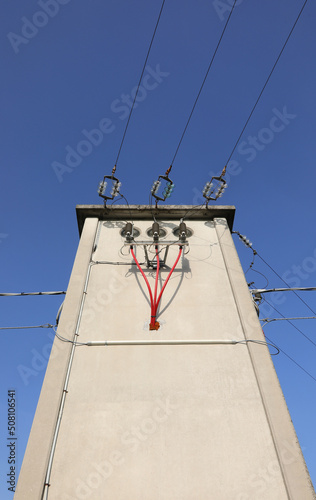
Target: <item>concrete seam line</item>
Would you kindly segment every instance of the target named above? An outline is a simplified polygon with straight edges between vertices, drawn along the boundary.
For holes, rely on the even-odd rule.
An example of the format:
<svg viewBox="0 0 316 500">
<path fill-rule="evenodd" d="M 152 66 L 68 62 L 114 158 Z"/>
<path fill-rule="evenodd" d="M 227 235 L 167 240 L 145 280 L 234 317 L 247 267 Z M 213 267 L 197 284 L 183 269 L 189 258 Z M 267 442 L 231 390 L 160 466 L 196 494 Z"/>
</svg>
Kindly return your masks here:
<svg viewBox="0 0 316 500">
<path fill-rule="evenodd" d="M 280 468 L 284 486 L 288 498 L 292 498 L 289 490 L 290 486 L 286 471 L 280 458 L 281 452 L 274 425 L 273 419 L 270 414 L 263 389 L 261 385 L 261 381 L 259 377 L 253 357 L 252 348 L 247 343 L 248 351 L 259 393 L 262 401 L 263 409 L 267 419 L 267 423 L 269 428 L 273 445 Z M 232 294 L 234 298 L 238 316 L 246 341 L 247 339 L 247 328 L 244 322 L 243 316 L 242 316 L 235 288 L 225 253 L 225 250 L 221 240 L 223 236 L 220 233 L 218 225 L 215 219 L 215 228 L 224 265 L 231 289 Z M 235 251 L 235 247 L 231 236 L 230 236 L 232 247 Z M 227 226 L 224 231 L 227 232 Z"/>
</svg>

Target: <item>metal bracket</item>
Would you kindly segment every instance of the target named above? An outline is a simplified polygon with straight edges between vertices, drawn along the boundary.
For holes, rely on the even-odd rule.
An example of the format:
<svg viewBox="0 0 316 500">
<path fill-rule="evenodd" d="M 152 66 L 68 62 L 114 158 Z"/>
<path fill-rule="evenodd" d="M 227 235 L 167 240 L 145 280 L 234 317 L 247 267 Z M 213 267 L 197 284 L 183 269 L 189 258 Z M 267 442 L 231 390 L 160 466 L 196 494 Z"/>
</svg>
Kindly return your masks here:
<svg viewBox="0 0 316 500">
<path fill-rule="evenodd" d="M 215 201 L 220 197 L 221 197 L 227 185 L 226 181 L 221 177 L 223 176 L 215 176 L 213 177 L 212 177 L 210 182 L 206 183 L 206 185 L 205 185 L 202 193 L 204 198 L 207 200 L 207 205 L 210 200 L 214 200 Z"/>
<path fill-rule="evenodd" d="M 121 184 L 118 178 L 116 176 L 115 178 L 113 174 L 109 176 L 104 176 L 103 181 L 100 182 L 99 188 L 98 192 L 99 196 L 103 198 L 105 205 L 107 200 L 113 200 L 119 193 L 119 189 Z M 108 179 L 112 181 L 112 187 L 111 196 L 109 196 L 105 195 L 106 182 L 105 179 Z"/>
<path fill-rule="evenodd" d="M 157 261 L 154 259 L 149 259 L 148 253 L 146 245 L 144 245 L 144 249 L 147 266 L 152 268 L 155 269 L 157 268 Z M 160 267 L 165 267 L 166 263 L 166 261 L 169 249 L 169 247 L 168 245 L 165 249 L 163 258 L 159 258 Z"/>
<path fill-rule="evenodd" d="M 173 245 L 186 246 L 190 245 L 188 241 L 183 242 L 179 240 L 174 241 L 166 240 L 160 240 L 158 244 L 157 242 L 151 240 L 143 241 L 145 240 L 139 241 L 134 240 L 132 243 L 126 242 L 124 242 L 124 246 L 132 246 L 130 245 L 136 246 L 140 246 L 138 245 L 145 246 L 143 245 L 150 246 L 155 245 L 164 246 L 169 245 L 167 246 Z"/>
<path fill-rule="evenodd" d="M 156 207 L 158 202 L 159 201 L 165 201 L 171 194 L 174 188 L 174 186 L 173 182 L 169 177 L 167 174 L 166 175 L 162 175 L 158 177 L 158 181 L 155 182 L 151 190 L 152 195 L 156 200 Z M 158 196 L 157 193 L 161 184 L 161 180 L 163 180 L 167 182 L 166 187 L 162 195 L 163 196 Z"/>
<path fill-rule="evenodd" d="M 147 267 L 151 268 L 156 269 L 157 266 L 155 257 L 152 259 L 149 258 L 148 251 L 147 247 L 152 246 L 159 246 L 156 242 L 150 241 L 133 241 L 133 243 L 124 242 L 124 246 L 143 246 L 144 250 Z M 160 267 L 165 267 L 170 245 L 171 246 L 177 245 L 180 246 L 187 246 L 190 244 L 187 242 L 182 242 L 179 240 L 177 241 L 168 241 L 160 242 L 160 246 L 166 246 L 163 258 L 159 258 Z"/>
</svg>

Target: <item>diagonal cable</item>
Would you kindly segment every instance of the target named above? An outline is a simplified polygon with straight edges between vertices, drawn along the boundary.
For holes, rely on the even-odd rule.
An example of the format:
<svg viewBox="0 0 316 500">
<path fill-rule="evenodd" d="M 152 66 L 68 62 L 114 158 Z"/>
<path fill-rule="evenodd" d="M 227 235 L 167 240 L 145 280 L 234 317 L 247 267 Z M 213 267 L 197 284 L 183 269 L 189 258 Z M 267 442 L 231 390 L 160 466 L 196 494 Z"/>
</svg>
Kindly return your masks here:
<svg viewBox="0 0 316 500">
<path fill-rule="evenodd" d="M 0 293 L 0 296 L 30 296 L 57 295 L 64 295 L 67 293 L 64 291 L 55 291 L 49 292 L 28 292 L 10 293 Z"/>
<path fill-rule="evenodd" d="M 224 27 L 214 52 L 210 63 L 207 70 L 201 86 L 198 93 L 194 103 L 190 114 L 182 134 L 171 163 L 172 166 L 176 157 L 181 144 L 187 129 L 195 108 L 203 88 L 216 55 L 229 22 L 235 6 L 237 0 L 234 0 L 234 3 L 231 10 Z"/>
<path fill-rule="evenodd" d="M 265 298 L 265 300 L 275 311 L 298 331 L 302 335 L 311 343 L 316 347 L 316 343 L 312 340 L 304 333 L 294 324 L 288 319 L 277 309 L 267 300 Z"/>
<path fill-rule="evenodd" d="M 274 273 L 286 286 L 290 288 L 290 286 L 269 264 L 265 261 L 257 251 L 257 255 Z M 312 313 L 316 315 L 316 312 L 308 305 L 304 299 L 302 299 L 300 295 L 294 290 L 291 291 L 298 297 L 298 298 L 301 302 L 305 304 L 305 305 Z"/>
<path fill-rule="evenodd" d="M 291 36 L 300 17 L 307 3 L 307 0 L 305 1 L 292 27 L 289 34 L 286 39 L 284 44 L 272 68 L 256 101 L 247 119 L 237 140 L 225 164 L 227 165 L 234 153 L 243 134 L 256 108 L 265 89 L 274 71 L 283 52 Z"/>
<path fill-rule="evenodd" d="M 296 361 L 282 349 L 273 342 L 273 343 L 279 350 L 281 352 L 288 358 L 303 371 L 316 382 L 316 378 L 310 373 L 301 365 Z M 265 334 L 265 338 L 270 342 L 272 342 L 272 340 L 268 338 Z"/>
<path fill-rule="evenodd" d="M 45 324 L 43 325 L 30 326 L 26 326 L 8 327 L 0 327 L 0 330 L 11 330 L 24 329 L 28 329 L 45 328 L 52 328 L 55 326 L 51 324 Z"/>
<path fill-rule="evenodd" d="M 118 152 L 115 163 L 115 167 L 117 165 L 121 151 L 125 138 L 130 121 L 138 93 L 139 89 L 143 76 L 149 56 L 152 46 L 156 33 L 162 13 L 165 2 L 165 0 L 163 0 L 161 7 L 155 27 L 151 40 L 147 53 L 144 64 L 142 70 L 140 78 L 138 83 L 137 88 L 133 101 L 126 125 Z"/>
</svg>

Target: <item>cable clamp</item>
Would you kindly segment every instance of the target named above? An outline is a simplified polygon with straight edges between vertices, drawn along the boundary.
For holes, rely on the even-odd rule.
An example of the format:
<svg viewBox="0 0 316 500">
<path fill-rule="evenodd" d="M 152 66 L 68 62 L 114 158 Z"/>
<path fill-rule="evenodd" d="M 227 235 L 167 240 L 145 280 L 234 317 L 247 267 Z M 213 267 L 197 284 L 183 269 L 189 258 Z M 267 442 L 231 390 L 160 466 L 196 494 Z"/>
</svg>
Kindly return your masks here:
<svg viewBox="0 0 316 500">
<path fill-rule="evenodd" d="M 168 177 L 170 172 L 172 168 L 172 163 L 169 168 L 167 170 L 165 174 L 165 176 L 167 176 Z"/>
</svg>

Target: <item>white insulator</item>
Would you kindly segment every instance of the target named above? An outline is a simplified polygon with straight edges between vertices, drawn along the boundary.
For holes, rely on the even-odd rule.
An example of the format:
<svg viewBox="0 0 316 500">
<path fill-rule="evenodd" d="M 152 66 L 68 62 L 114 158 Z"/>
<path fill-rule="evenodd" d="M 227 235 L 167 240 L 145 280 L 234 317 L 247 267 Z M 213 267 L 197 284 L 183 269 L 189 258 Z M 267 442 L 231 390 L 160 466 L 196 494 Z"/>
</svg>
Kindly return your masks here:
<svg viewBox="0 0 316 500">
<path fill-rule="evenodd" d="M 154 182 L 152 186 L 151 192 L 153 195 L 156 194 L 157 191 L 160 186 L 161 182 L 157 180 L 155 181 Z"/>
<path fill-rule="evenodd" d="M 106 189 L 107 183 L 105 181 L 101 181 L 99 184 L 98 190 L 98 194 L 100 195 L 104 195 Z"/>
</svg>

